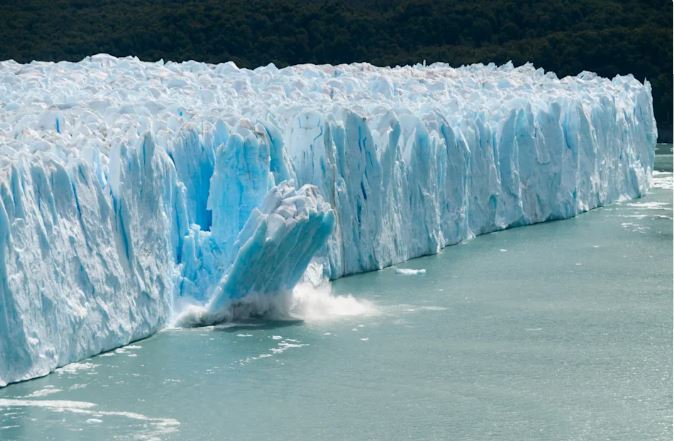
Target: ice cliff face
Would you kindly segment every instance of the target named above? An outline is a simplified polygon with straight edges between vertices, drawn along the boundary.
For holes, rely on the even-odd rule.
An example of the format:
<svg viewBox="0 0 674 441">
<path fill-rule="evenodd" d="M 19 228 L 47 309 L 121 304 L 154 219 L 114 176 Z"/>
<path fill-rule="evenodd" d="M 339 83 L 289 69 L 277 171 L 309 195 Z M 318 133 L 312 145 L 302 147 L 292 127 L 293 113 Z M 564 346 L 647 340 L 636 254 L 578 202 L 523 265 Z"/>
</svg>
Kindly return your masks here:
<svg viewBox="0 0 674 441">
<path fill-rule="evenodd" d="M 179 315 L 185 323 L 208 323 L 227 318 L 238 301 L 255 296 L 269 296 L 292 289 L 310 263 L 329 278 L 381 268 L 487 232 L 512 226 L 565 218 L 621 198 L 638 197 L 649 187 L 656 135 L 650 87 L 628 76 L 607 80 L 588 73 L 562 79 L 527 65 L 518 68 L 475 65 L 456 69 L 438 64 L 427 67 L 378 68 L 365 64 L 330 66 L 296 66 L 280 70 L 271 65 L 251 71 L 230 64 L 149 63 L 100 55 L 75 63 L 0 63 L 0 385 L 45 374 L 56 367 L 152 334 Z M 175 308 L 187 299 L 192 313 Z"/>
</svg>

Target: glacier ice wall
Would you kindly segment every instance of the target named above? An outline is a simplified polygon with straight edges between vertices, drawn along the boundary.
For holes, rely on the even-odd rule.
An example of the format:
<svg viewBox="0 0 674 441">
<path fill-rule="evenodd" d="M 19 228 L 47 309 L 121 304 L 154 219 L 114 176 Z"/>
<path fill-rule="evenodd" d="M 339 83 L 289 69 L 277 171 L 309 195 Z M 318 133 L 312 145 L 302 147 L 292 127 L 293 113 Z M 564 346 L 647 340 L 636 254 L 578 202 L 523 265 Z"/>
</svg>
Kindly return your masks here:
<svg viewBox="0 0 674 441">
<path fill-rule="evenodd" d="M 197 309 L 185 322 L 208 323 L 227 317 L 237 300 L 291 290 L 309 264 L 329 278 L 381 268 L 490 231 L 571 216 L 616 200 L 641 196 L 650 184 L 656 136 L 650 85 L 628 76 L 608 80 L 589 73 L 560 79 L 531 66 L 474 65 L 455 69 L 443 64 L 380 68 L 365 64 L 330 66 L 303 65 L 280 69 L 271 65 L 251 71 L 227 64 L 143 62 L 97 54 L 78 63 L 0 62 L 0 384 L 43 375 L 56 367 L 148 336 L 182 313 L 176 305 L 187 303 Z"/>
</svg>

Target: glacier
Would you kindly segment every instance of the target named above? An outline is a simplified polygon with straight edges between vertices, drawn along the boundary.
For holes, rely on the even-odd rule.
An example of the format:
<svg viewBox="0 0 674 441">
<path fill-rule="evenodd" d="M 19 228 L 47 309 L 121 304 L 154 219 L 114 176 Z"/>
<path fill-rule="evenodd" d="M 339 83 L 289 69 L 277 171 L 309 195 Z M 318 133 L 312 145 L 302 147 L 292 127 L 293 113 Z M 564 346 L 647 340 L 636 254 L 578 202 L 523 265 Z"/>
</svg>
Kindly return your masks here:
<svg viewBox="0 0 674 441">
<path fill-rule="evenodd" d="M 642 196 L 651 184 L 657 134 L 650 85 L 629 75 L 606 79 L 589 72 L 563 78 L 529 65 L 474 65 L 455 68 L 442 64 L 382 68 L 362 63 L 347 65 L 301 65 L 278 69 L 272 64 L 249 71 L 232 64 L 148 62 L 99 54 L 77 62 L 0 62 L 0 385 L 44 375 L 58 367 L 144 338 L 170 324 L 203 325 L 233 318 L 242 304 L 246 313 L 256 313 L 250 301 L 290 292 L 299 281 L 318 277 L 330 279 L 393 265 L 495 230 L 570 217 L 618 200 Z"/>
</svg>

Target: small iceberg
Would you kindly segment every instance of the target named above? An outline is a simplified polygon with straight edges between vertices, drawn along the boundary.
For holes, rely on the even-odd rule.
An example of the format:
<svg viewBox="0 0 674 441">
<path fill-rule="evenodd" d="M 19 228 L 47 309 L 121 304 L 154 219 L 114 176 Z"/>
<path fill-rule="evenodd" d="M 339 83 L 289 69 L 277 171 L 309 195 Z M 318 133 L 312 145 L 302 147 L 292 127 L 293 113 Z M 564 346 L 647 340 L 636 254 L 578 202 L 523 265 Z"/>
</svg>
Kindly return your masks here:
<svg viewBox="0 0 674 441">
<path fill-rule="evenodd" d="M 419 269 L 401 268 L 395 267 L 394 269 L 396 274 L 405 275 L 419 275 L 424 274 L 426 273 L 426 269 Z"/>
</svg>

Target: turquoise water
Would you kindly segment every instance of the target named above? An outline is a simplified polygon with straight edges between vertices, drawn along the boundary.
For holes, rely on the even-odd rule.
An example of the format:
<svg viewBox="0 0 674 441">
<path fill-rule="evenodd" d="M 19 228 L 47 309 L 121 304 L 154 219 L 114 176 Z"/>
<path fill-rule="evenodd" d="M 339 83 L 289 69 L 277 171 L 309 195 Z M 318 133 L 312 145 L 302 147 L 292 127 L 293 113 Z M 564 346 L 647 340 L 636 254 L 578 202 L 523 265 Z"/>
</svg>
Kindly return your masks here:
<svg viewBox="0 0 674 441">
<path fill-rule="evenodd" d="M 657 172 L 653 191 L 643 199 L 615 204 L 569 220 L 519 228 L 483 236 L 462 245 L 446 248 L 441 254 L 414 260 L 399 267 L 427 270 L 424 274 L 402 275 L 392 269 L 340 279 L 332 284 L 332 299 L 324 300 L 308 313 L 306 321 L 259 321 L 212 328 L 169 330 L 125 348 L 72 365 L 46 377 L 0 389 L 0 440 L 475 440 L 671 440 L 672 435 L 672 173 Z M 658 167 L 671 166 L 671 145 L 659 145 Z M 325 320 L 323 316 L 342 312 L 365 314 Z M 351 294 L 359 301 L 337 297 Z"/>
</svg>

